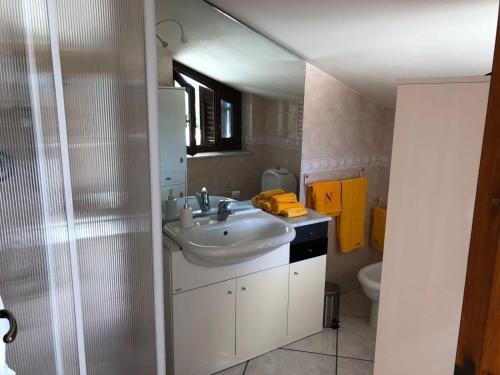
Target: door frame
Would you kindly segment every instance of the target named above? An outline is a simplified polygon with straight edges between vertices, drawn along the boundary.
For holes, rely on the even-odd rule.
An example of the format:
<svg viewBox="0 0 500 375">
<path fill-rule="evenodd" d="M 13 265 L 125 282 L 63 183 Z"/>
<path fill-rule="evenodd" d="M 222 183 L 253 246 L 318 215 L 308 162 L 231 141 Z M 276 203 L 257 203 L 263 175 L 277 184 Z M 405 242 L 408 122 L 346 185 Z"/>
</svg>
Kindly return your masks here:
<svg viewBox="0 0 500 375">
<path fill-rule="evenodd" d="M 498 25 L 492 75 L 479 174 L 476 197 L 463 303 L 461 323 L 457 351 L 455 375 L 486 375 L 500 374 L 500 349 L 497 344 L 500 340 L 500 25 Z"/>
</svg>

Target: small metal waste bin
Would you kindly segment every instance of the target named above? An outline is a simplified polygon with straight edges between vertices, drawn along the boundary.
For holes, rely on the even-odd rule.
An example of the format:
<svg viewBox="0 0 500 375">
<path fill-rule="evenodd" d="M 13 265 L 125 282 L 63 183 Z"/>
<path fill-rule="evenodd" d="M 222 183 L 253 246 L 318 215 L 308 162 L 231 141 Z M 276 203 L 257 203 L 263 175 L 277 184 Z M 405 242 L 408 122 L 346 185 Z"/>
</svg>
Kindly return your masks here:
<svg viewBox="0 0 500 375">
<path fill-rule="evenodd" d="M 338 328 L 339 309 L 340 299 L 340 288 L 338 284 L 330 282 L 325 283 L 324 307 L 323 326 L 326 328 Z"/>
</svg>

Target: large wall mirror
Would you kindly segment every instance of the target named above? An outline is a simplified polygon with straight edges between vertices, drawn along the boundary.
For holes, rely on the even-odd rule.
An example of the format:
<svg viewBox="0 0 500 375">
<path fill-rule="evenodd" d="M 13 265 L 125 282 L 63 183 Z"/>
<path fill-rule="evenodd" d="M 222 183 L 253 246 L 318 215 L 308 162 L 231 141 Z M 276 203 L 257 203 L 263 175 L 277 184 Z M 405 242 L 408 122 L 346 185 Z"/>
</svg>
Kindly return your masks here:
<svg viewBox="0 0 500 375">
<path fill-rule="evenodd" d="M 185 195 L 192 196 L 206 186 L 211 196 L 231 197 L 238 200 L 249 199 L 261 190 L 261 178 L 264 171 L 270 168 L 286 169 L 297 178 L 300 174 L 305 68 L 305 61 L 201 0 L 157 0 L 156 4 L 159 87 L 159 109 L 161 157 L 162 199 L 172 195 L 178 198 Z"/>
</svg>

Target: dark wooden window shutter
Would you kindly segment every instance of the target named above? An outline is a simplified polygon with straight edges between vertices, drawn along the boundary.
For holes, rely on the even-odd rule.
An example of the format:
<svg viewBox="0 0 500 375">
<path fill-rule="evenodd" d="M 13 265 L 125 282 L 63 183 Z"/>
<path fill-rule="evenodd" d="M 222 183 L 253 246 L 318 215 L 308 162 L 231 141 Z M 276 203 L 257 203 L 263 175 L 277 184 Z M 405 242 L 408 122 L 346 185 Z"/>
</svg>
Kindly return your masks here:
<svg viewBox="0 0 500 375">
<path fill-rule="evenodd" d="M 185 88 L 189 98 L 189 123 L 190 131 L 187 151 L 189 155 L 205 152 L 237 150 L 241 150 L 241 93 L 238 91 L 196 71 L 176 61 L 173 62 L 174 72 L 174 80 L 181 86 Z M 227 137 L 223 138 L 222 125 L 221 121 L 222 113 L 222 105 L 223 101 L 230 103 L 232 108 L 232 131 L 224 133 Z M 195 87 L 188 83 L 183 77 L 186 76 L 200 84 Z M 197 144 L 197 135 L 200 134 L 199 144 Z M 199 114 L 199 129 L 197 118 Z"/>
<path fill-rule="evenodd" d="M 214 93 L 212 90 L 200 86 L 199 90 L 200 98 L 200 105 L 201 129 L 202 139 L 201 141 L 202 145 L 214 145 L 216 141 L 216 132 L 215 109 L 215 102 Z"/>
</svg>

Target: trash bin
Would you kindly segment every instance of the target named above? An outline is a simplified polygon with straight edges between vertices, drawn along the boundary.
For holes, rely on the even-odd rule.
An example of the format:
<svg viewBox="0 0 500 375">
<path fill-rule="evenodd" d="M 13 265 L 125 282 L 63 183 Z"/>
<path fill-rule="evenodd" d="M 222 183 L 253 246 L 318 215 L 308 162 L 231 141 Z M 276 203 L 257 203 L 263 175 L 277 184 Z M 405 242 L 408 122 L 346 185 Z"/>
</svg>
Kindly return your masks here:
<svg viewBox="0 0 500 375">
<path fill-rule="evenodd" d="M 330 282 L 325 283 L 324 307 L 323 326 L 326 328 L 331 328 L 335 329 L 338 328 L 339 309 L 340 297 L 340 288 L 338 284 Z"/>
</svg>

